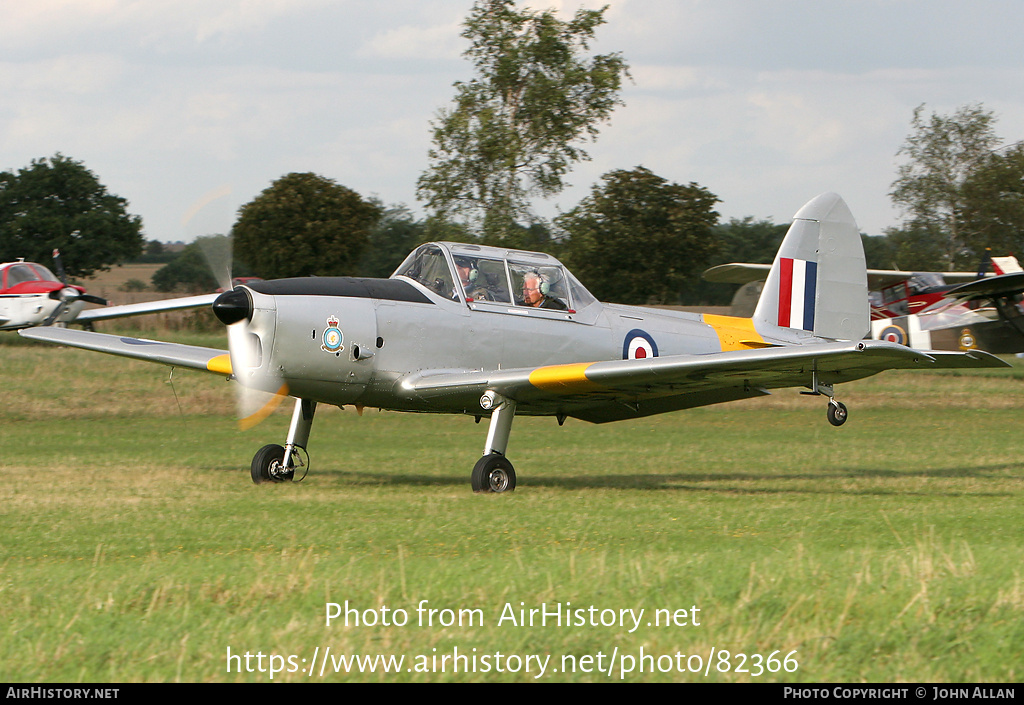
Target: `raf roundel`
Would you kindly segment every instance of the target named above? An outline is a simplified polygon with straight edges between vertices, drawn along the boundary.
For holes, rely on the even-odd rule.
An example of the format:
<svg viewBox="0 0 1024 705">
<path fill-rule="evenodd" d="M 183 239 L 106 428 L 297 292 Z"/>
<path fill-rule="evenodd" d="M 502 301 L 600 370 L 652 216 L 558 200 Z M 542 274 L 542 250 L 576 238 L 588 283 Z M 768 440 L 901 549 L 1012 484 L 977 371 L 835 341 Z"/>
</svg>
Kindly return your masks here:
<svg viewBox="0 0 1024 705">
<path fill-rule="evenodd" d="M 964 328 L 961 332 L 959 340 L 959 345 L 961 350 L 973 350 L 977 348 L 977 341 L 971 330 L 968 328 Z"/>
<path fill-rule="evenodd" d="M 905 330 L 897 325 L 893 324 L 883 328 L 878 339 L 903 345 L 907 345 L 907 338 Z"/>
<path fill-rule="evenodd" d="M 343 350 L 343 336 L 342 332 L 338 326 L 340 321 L 333 316 L 327 320 L 328 327 L 324 332 L 322 338 L 323 343 L 321 347 L 323 351 L 331 353 L 338 353 Z"/>
<path fill-rule="evenodd" d="M 656 343 L 652 336 L 643 330 L 637 329 L 633 329 L 624 337 L 623 354 L 623 359 L 641 359 L 658 357 L 658 348 Z"/>
</svg>

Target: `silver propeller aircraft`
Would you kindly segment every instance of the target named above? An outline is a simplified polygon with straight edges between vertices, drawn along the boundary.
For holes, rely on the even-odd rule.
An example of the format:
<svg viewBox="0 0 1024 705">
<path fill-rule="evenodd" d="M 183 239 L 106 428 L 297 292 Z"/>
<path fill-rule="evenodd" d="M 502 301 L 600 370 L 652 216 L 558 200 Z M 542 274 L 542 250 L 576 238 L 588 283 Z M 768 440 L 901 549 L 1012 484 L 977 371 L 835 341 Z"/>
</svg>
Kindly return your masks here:
<svg viewBox="0 0 1024 705">
<path fill-rule="evenodd" d="M 836 194 L 822 194 L 800 209 L 780 248 L 752 319 L 599 303 L 559 261 L 546 254 L 447 242 L 427 243 L 414 250 L 389 279 L 334 277 L 258 281 L 223 293 L 212 306 L 218 318 L 229 327 L 229 351 L 62 329 L 21 330 L 24 337 L 224 375 L 244 386 L 296 398 L 285 445 L 264 445 L 251 462 L 251 478 L 257 483 L 290 480 L 303 461 L 317 404 L 350 405 L 411 412 L 453 413 L 490 418 L 483 454 L 471 472 L 472 489 L 481 492 L 513 491 L 517 476 L 505 453 L 516 414 L 610 422 L 765 395 L 775 388 L 804 387 L 807 394 L 828 396 L 828 421 L 837 426 L 845 422 L 848 409 L 834 397 L 833 386 L 895 368 L 956 368 L 1005 366 L 999 359 L 982 352 L 926 352 L 883 341 L 862 340 L 869 324 L 868 295 L 860 233 L 846 204 Z"/>
</svg>

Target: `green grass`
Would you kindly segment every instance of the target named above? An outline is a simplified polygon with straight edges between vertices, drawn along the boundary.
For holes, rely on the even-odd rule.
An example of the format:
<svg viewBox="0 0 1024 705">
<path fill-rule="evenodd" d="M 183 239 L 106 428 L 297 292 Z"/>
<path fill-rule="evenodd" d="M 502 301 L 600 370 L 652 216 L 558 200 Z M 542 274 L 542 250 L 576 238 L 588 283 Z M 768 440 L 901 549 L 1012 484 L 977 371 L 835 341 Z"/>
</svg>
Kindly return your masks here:
<svg viewBox="0 0 1024 705">
<path fill-rule="evenodd" d="M 290 411 L 284 408 L 252 432 L 235 430 L 232 387 L 215 376 L 176 371 L 172 390 L 167 369 L 95 354 L 5 342 L 0 344 L 5 396 L 0 415 L 0 615 L 7 626 L 0 640 L 0 679 L 11 681 L 268 681 L 267 672 L 227 672 L 227 649 L 236 654 L 295 655 L 298 668 L 317 653 L 406 656 L 401 673 L 275 673 L 274 681 L 531 681 L 538 671 L 468 673 L 407 671 L 444 654 L 552 656 L 542 680 L 620 681 L 623 656 L 689 656 L 717 653 L 708 673 L 626 673 L 625 681 L 948 682 L 1017 682 L 1024 662 L 1024 555 L 1022 540 L 1024 382 L 1017 376 L 889 373 L 841 388 L 851 419 L 841 430 L 826 424 L 823 403 L 788 390 L 764 399 L 603 426 L 517 418 L 508 452 L 520 476 L 517 492 L 503 496 L 473 495 L 467 477 L 487 430 L 469 418 L 320 409 L 311 438 L 312 469 L 303 483 L 256 487 L 248 479 L 248 463 L 258 446 L 283 440 Z M 640 627 L 498 625 L 504 607 L 568 604 L 575 608 L 646 610 Z M 404 627 L 325 625 L 325 604 L 347 601 L 361 610 L 405 609 L 411 621 Z M 478 609 L 484 623 L 419 626 L 415 609 L 422 599 L 433 609 Z M 796 672 L 737 673 L 738 654 L 779 658 L 795 651 Z M 599 655 L 605 668 L 616 653 L 613 674 L 560 672 L 562 656 Z M 700 626 L 647 626 L 655 609 L 686 610 L 698 606 Z M 718 671 L 720 650 L 730 651 L 730 671 Z M 195 342 L 216 347 L 214 335 Z"/>
</svg>

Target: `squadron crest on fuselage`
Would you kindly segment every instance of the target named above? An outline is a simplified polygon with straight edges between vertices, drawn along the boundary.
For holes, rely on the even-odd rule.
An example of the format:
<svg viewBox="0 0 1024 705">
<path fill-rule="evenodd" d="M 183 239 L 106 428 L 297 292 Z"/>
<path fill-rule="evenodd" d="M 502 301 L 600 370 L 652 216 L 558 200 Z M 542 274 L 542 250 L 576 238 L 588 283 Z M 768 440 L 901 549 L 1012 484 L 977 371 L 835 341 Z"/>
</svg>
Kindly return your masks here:
<svg viewBox="0 0 1024 705">
<path fill-rule="evenodd" d="M 336 317 L 332 316 L 327 321 L 328 328 L 324 331 L 322 338 L 323 343 L 321 349 L 326 352 L 337 354 L 344 350 L 343 341 L 344 337 L 342 332 L 338 326 L 340 322 Z"/>
</svg>

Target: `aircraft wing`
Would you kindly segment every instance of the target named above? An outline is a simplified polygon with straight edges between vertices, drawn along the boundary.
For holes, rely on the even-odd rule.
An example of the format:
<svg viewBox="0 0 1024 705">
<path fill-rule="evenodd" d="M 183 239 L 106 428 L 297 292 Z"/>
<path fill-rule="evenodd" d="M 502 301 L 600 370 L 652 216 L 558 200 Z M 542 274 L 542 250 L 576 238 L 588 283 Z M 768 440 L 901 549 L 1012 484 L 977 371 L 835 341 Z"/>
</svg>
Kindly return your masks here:
<svg viewBox="0 0 1024 705">
<path fill-rule="evenodd" d="M 975 280 L 956 287 L 944 293 L 944 298 L 963 300 L 968 300 L 980 298 L 987 298 L 1024 292 L 1024 272 L 1017 272 Z"/>
<path fill-rule="evenodd" d="M 754 281 L 762 281 L 766 279 L 771 268 L 771 264 L 733 263 L 729 263 L 711 267 L 703 272 L 702 277 L 706 281 L 723 283 L 744 284 Z"/>
<path fill-rule="evenodd" d="M 224 350 L 90 332 L 76 329 L 48 327 L 34 327 L 17 331 L 21 336 L 31 339 L 173 366 L 211 372 L 227 376 L 231 376 L 231 365 L 228 352 Z"/>
<path fill-rule="evenodd" d="M 97 308 L 85 310 L 78 314 L 73 323 L 86 323 L 101 320 L 163 312 L 173 310 L 211 306 L 219 294 L 210 294 L 153 301 Z"/>
<path fill-rule="evenodd" d="M 517 414 L 563 414 L 598 423 L 637 417 L 720 402 L 766 395 L 773 388 L 812 386 L 812 373 L 817 373 L 819 384 L 830 385 L 859 379 L 887 369 L 910 368 L 926 369 L 992 367 L 1008 366 L 1001 360 L 984 352 L 954 353 L 931 351 L 925 352 L 883 341 L 861 341 L 778 347 L 698 355 L 665 356 L 653 358 L 568 364 L 516 370 L 421 372 L 401 380 L 398 387 L 407 395 L 448 410 L 479 408 L 479 397 L 490 389 L 517 402 Z"/>
<path fill-rule="evenodd" d="M 766 264 L 740 263 L 731 263 L 714 266 L 704 271 L 701 277 L 707 281 L 738 284 L 744 284 L 754 281 L 762 281 L 766 279 L 772 265 Z M 867 273 L 868 285 L 871 290 L 879 290 L 885 287 L 908 279 L 925 272 L 911 271 L 868 269 Z M 967 272 L 938 272 L 947 283 L 965 282 L 977 279 L 978 274 Z"/>
</svg>

